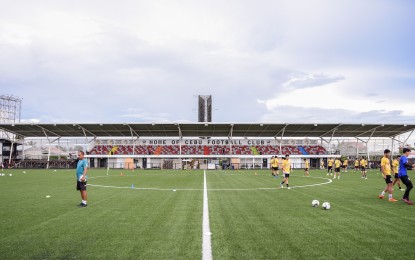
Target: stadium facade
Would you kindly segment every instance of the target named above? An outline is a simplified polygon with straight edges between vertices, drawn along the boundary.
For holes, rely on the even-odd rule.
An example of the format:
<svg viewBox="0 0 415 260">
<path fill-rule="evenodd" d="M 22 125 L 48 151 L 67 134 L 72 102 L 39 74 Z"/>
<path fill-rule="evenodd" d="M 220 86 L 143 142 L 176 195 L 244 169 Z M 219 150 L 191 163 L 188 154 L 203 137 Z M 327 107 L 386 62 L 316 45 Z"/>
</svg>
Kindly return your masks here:
<svg viewBox="0 0 415 260">
<path fill-rule="evenodd" d="M 331 157 L 347 156 L 352 159 L 361 156 L 370 157 L 369 142 L 378 141 L 375 147 L 387 147 L 398 153 L 400 147 L 404 147 L 410 135 L 415 130 L 415 125 L 337 124 L 288 124 L 250 123 L 167 123 L 79 124 L 0 124 L 0 129 L 16 137 L 13 142 L 18 144 L 17 155 L 13 157 L 16 162 L 28 167 L 68 167 L 63 158 L 74 158 L 76 151 L 81 149 L 87 152 L 91 167 L 163 169 L 179 169 L 200 168 L 204 169 L 223 168 L 239 169 L 244 168 L 268 168 L 271 156 L 283 156 L 289 153 L 294 168 L 301 168 L 303 158 L 309 160 L 312 168 L 319 167 L 321 161 Z M 342 153 L 340 144 L 348 148 L 348 154 Z M 404 140 L 398 136 L 409 136 Z"/>
</svg>

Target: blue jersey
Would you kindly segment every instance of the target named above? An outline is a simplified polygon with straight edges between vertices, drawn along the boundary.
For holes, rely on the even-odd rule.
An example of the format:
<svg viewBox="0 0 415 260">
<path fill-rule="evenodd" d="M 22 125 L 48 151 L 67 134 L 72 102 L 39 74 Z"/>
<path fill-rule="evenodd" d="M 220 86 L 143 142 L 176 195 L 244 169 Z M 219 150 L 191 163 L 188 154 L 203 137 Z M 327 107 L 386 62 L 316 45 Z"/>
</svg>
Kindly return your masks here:
<svg viewBox="0 0 415 260">
<path fill-rule="evenodd" d="M 77 164 L 76 172 L 77 180 L 79 180 L 81 176 L 81 174 L 82 176 L 86 167 L 87 169 L 88 165 L 87 160 L 85 159 L 81 160 L 79 160 Z M 87 179 L 87 176 L 85 176 L 85 179 Z"/>
<path fill-rule="evenodd" d="M 399 164 L 399 168 L 398 177 L 407 176 L 407 169 L 405 165 L 408 163 L 408 158 L 406 156 L 402 155 L 400 158 Z"/>
</svg>

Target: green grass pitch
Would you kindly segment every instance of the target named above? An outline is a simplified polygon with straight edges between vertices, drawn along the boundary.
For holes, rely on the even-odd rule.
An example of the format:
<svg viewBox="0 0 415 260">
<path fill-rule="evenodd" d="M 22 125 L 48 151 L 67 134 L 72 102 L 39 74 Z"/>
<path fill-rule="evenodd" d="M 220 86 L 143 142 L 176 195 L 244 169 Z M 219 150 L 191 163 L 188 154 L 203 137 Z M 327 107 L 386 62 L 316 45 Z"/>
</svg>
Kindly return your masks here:
<svg viewBox="0 0 415 260">
<path fill-rule="evenodd" d="M 110 170 L 108 176 L 106 170 L 89 170 L 88 207 L 79 209 L 80 195 L 75 189 L 75 170 L 20 170 L 5 170 L 6 176 L 0 178 L 0 259 L 97 259 L 202 259 L 202 247 L 203 171 L 140 171 Z M 312 178 L 302 177 L 303 170 L 295 170 L 290 179 L 291 189 L 281 189 L 278 184 L 281 179 L 272 178 L 269 170 L 257 171 L 207 171 L 207 179 L 213 259 L 415 259 L 415 208 L 400 201 L 393 203 L 377 198 L 386 183 L 376 169 L 369 172 L 367 180 L 360 178 L 360 173 L 349 172 L 342 174 L 341 180 L 333 180 L 330 184 L 326 172 L 318 170 L 311 171 Z M 332 207 L 327 211 L 310 206 L 313 199 L 330 202 Z M 400 200 L 403 193 L 395 187 L 394 197 Z"/>
</svg>

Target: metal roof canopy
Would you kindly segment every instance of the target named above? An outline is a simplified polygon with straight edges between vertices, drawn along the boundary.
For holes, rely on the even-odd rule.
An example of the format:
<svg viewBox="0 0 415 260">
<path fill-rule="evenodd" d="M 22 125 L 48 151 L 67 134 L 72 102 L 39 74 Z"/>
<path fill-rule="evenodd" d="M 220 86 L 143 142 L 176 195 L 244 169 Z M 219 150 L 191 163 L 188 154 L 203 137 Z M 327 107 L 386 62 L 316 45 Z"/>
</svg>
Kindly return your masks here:
<svg viewBox="0 0 415 260">
<path fill-rule="evenodd" d="M 375 137 L 390 138 L 415 130 L 415 125 L 399 124 L 283 124 L 261 123 L 127 123 L 101 123 L 47 124 L 15 123 L 13 124 L 0 124 L 0 129 L 7 131 L 22 137 L 58 137 L 171 137 L 258 137 L 267 138 L 272 137 L 276 138 L 282 136 L 290 138 L 300 137 L 311 138 L 337 138 L 341 137 L 346 138 L 371 138 Z"/>
</svg>

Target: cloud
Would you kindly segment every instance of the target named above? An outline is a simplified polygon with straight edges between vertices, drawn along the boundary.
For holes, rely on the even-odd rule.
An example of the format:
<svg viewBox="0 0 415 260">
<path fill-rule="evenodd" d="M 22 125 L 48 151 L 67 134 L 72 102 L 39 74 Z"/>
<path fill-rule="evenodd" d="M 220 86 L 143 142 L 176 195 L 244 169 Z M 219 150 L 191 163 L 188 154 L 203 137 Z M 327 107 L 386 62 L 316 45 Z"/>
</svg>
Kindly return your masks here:
<svg viewBox="0 0 415 260">
<path fill-rule="evenodd" d="M 21 119 L 20 123 L 39 123 L 42 121 L 39 119 L 34 118 L 30 119 Z"/>
<path fill-rule="evenodd" d="M 147 112 L 142 109 L 130 108 L 129 108 L 125 110 L 128 113 L 119 115 L 120 118 L 123 118 L 127 120 L 141 121 L 150 122 L 167 122 L 171 116 L 169 113 L 153 113 Z"/>
<path fill-rule="evenodd" d="M 395 124 L 409 123 L 414 122 L 415 116 L 405 116 L 402 111 L 391 111 L 377 110 L 362 112 L 358 112 L 345 109 L 335 109 L 313 108 L 306 108 L 291 106 L 278 106 L 266 113 L 261 117 L 261 121 L 266 122 L 302 123 L 372 123 L 377 124 L 381 123 L 388 124 L 388 123 Z"/>
<path fill-rule="evenodd" d="M 296 73 L 299 75 L 294 75 L 286 82 L 282 85 L 286 88 L 289 89 L 306 88 L 310 87 L 321 86 L 336 82 L 345 79 L 344 76 L 333 76 L 321 73 Z"/>
</svg>

